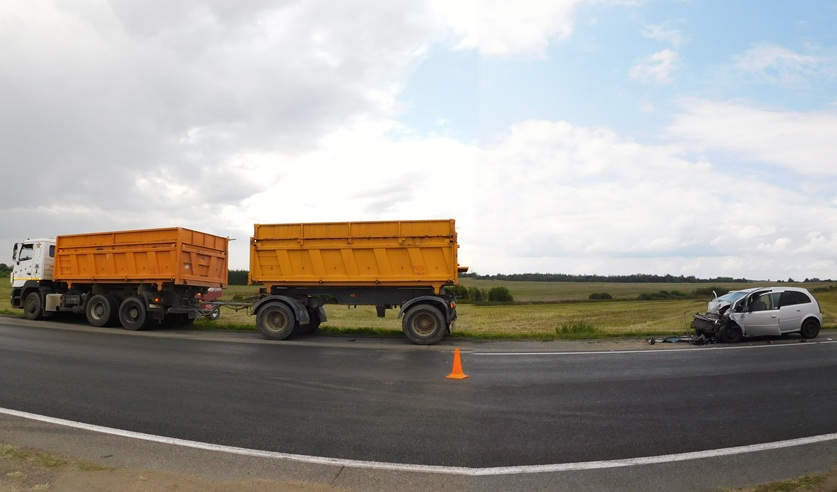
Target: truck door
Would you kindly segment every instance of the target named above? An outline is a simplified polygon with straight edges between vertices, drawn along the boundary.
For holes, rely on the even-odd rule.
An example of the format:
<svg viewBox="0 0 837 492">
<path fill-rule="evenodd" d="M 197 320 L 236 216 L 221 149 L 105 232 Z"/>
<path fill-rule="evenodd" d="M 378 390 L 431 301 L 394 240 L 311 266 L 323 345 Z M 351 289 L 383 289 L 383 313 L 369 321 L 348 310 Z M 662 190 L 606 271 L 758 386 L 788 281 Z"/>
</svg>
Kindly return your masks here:
<svg viewBox="0 0 837 492">
<path fill-rule="evenodd" d="M 743 312 L 736 314 L 737 318 L 736 321 L 742 328 L 747 336 L 754 336 L 779 335 L 779 315 L 778 302 L 780 293 L 772 293 L 769 291 L 760 291 L 750 295 L 746 302 Z"/>
<path fill-rule="evenodd" d="M 15 245 L 13 270 L 12 271 L 12 287 L 22 287 L 25 281 L 32 279 L 35 266 L 34 261 L 34 243 L 21 243 Z"/>
<path fill-rule="evenodd" d="M 55 245 L 50 241 L 35 240 L 35 241 L 16 244 L 13 253 L 13 265 L 11 279 L 13 288 L 18 288 L 23 286 L 26 281 L 32 280 L 36 281 L 52 279 Z"/>
</svg>

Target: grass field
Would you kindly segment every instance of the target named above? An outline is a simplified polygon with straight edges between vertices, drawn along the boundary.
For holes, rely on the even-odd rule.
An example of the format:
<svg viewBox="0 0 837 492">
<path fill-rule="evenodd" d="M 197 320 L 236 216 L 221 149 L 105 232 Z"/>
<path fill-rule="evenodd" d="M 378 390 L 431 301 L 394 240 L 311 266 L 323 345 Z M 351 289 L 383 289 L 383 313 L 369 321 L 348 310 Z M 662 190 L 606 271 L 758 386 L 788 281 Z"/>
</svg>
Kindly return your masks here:
<svg viewBox="0 0 837 492">
<path fill-rule="evenodd" d="M 480 305 L 460 303 L 458 307 L 459 318 L 453 335 L 472 338 L 537 339 L 619 337 L 634 336 L 638 337 L 688 333 L 692 313 L 705 311 L 707 298 L 641 301 L 636 299 L 639 294 L 673 290 L 688 294 L 707 284 L 602 283 L 550 282 L 517 282 L 463 279 L 463 285 L 487 290 L 498 285 L 508 287 L 515 299 L 515 303 L 506 305 Z M 388 311 L 386 318 L 377 318 L 373 306 L 326 305 L 328 321 L 321 326 L 322 331 L 360 334 L 369 333 L 400 336 L 401 331 L 396 309 Z M 813 291 L 820 302 L 824 315 L 824 327 L 837 327 L 837 283 L 806 283 L 801 285 Z M 199 321 L 195 326 L 201 329 L 255 330 L 255 318 L 242 311 L 223 309 L 219 321 Z M 21 310 L 12 310 L 9 303 L 10 285 L 4 280 L 0 286 L 0 313 L 21 316 Z M 255 287 L 231 286 L 225 293 L 223 300 L 231 300 L 236 294 L 247 297 L 258 291 Z M 588 296 L 595 292 L 606 292 L 615 298 L 607 301 L 588 301 Z M 732 290 L 755 286 L 759 284 L 732 283 L 715 286 Z"/>
</svg>

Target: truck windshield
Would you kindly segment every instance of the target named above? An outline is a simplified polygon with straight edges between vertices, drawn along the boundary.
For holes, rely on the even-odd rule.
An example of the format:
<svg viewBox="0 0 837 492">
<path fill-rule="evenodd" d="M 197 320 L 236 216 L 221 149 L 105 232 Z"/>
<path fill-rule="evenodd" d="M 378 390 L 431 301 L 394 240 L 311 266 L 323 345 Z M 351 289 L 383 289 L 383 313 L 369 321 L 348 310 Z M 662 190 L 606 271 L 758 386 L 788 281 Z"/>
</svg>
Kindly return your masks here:
<svg viewBox="0 0 837 492">
<path fill-rule="evenodd" d="M 22 261 L 31 260 L 33 257 L 33 249 L 34 251 L 33 245 L 23 245 L 20 250 L 18 257 L 18 261 Z"/>
</svg>

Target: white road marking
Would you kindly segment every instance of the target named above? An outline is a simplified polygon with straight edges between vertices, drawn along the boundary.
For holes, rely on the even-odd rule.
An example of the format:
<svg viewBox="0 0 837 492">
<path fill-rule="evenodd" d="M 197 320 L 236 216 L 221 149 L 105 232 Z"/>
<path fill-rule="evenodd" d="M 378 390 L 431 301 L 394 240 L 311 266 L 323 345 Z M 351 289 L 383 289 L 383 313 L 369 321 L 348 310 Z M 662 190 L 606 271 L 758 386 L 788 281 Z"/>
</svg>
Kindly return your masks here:
<svg viewBox="0 0 837 492">
<path fill-rule="evenodd" d="M 123 437 L 159 443 L 260 458 L 279 459 L 321 465 L 329 465 L 353 468 L 470 476 L 487 476 L 563 472 L 637 466 L 684 461 L 758 452 L 827 442 L 837 440 L 837 433 L 758 444 L 694 452 L 624 459 L 540 465 L 476 468 L 407 464 L 371 461 L 352 460 L 258 450 L 193 441 L 130 431 L 89 424 L 8 409 L 0 407 L 1 414 L 89 431 Z"/>
</svg>

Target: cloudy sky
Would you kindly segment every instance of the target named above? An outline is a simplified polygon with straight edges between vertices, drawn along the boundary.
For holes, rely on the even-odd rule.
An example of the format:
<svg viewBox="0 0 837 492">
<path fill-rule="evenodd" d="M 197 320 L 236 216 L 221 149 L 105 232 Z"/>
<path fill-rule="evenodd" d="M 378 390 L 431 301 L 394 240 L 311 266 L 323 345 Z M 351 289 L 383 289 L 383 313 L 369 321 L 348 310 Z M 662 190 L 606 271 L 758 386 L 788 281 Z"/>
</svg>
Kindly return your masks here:
<svg viewBox="0 0 837 492">
<path fill-rule="evenodd" d="M 770 279 L 837 278 L 837 1 L 685 0 L 558 0 L 520 3 L 489 0 L 363 1 L 303 1 L 5 0 L 0 7 L 0 248 L 9 263 L 13 243 L 25 238 L 107 230 L 180 226 L 232 237 L 231 268 L 247 268 L 248 240 L 254 223 L 456 218 L 460 242 L 460 262 L 480 274 L 538 272 L 608 275 L 642 273 Z"/>
</svg>

